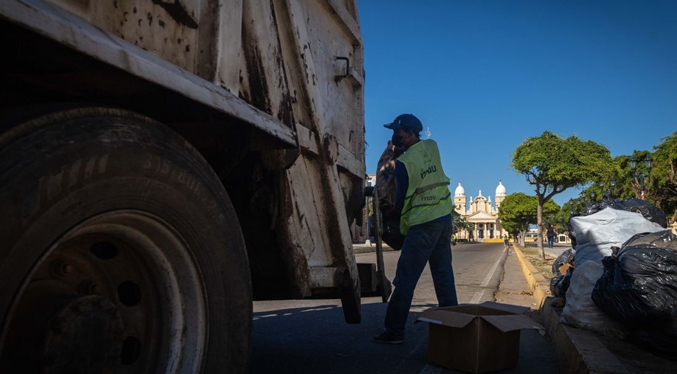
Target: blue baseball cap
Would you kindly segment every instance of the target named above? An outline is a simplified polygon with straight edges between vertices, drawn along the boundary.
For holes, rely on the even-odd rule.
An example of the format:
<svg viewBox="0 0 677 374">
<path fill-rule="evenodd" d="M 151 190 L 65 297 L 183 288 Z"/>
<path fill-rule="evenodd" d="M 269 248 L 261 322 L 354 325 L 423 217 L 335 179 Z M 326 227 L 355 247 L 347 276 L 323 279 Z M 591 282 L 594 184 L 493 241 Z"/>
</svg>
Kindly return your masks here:
<svg viewBox="0 0 677 374">
<path fill-rule="evenodd" d="M 384 127 L 392 130 L 401 129 L 407 129 L 419 134 L 422 130 L 422 124 L 419 119 L 415 116 L 411 114 L 402 114 L 397 116 L 393 122 L 384 125 Z"/>
</svg>

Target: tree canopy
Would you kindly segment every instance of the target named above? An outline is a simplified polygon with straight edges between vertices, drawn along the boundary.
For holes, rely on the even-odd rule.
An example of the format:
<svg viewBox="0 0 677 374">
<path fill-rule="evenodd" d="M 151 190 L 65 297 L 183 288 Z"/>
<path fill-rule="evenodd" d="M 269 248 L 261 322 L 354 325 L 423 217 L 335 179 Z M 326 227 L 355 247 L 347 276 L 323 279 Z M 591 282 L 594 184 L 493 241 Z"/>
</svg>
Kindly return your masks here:
<svg viewBox="0 0 677 374">
<path fill-rule="evenodd" d="M 535 187 L 536 196 L 538 200 L 537 218 L 538 236 L 538 246 L 545 259 L 542 239 L 543 207 L 553 196 L 562 192 L 571 187 L 583 186 L 591 182 L 607 180 L 612 171 L 612 164 L 609 149 L 593 141 L 580 139 L 574 135 L 564 139 L 549 131 L 545 131 L 540 136 L 527 138 L 514 152 L 511 166 L 519 173 L 525 175 L 527 181 Z"/>
<path fill-rule="evenodd" d="M 501 224 L 506 231 L 519 240 L 520 245 L 524 245 L 524 238 L 529 229 L 529 225 L 537 223 L 538 200 L 537 196 L 530 196 L 519 192 L 508 195 L 501 204 L 498 214 Z M 560 208 L 554 201 L 550 200 L 544 206 L 544 213 L 548 216 L 555 216 L 560 212 Z"/>
<path fill-rule="evenodd" d="M 472 226 L 463 215 L 459 214 L 459 213 L 452 209 L 452 217 L 455 223 L 456 229 L 458 231 L 465 230 L 469 230 L 473 227 Z"/>
<path fill-rule="evenodd" d="M 571 187 L 580 186 L 593 181 L 604 180 L 611 171 L 611 159 L 609 151 L 606 147 L 590 140 L 582 140 L 574 136 L 564 139 L 546 130 L 541 136 L 529 138 L 515 150 L 511 165 L 517 172 L 526 176 L 528 182 L 536 187 L 537 196 L 542 196 L 545 201 Z"/>
<path fill-rule="evenodd" d="M 597 181 L 581 192 L 580 199 L 587 202 L 600 200 L 604 196 L 608 195 L 613 198 L 624 199 L 635 197 L 640 197 L 640 182 L 636 176 L 642 173 L 649 176 L 645 181 L 645 190 L 646 200 L 663 210 L 674 220 L 677 213 L 677 132 L 662 139 L 662 143 L 654 147 L 655 152 L 644 150 L 636 150 L 630 155 L 621 155 L 614 158 L 612 162 L 612 171 L 606 179 Z M 629 161 L 632 157 L 637 160 L 636 175 L 632 174 Z M 648 157 L 653 160 L 650 175 L 644 162 Z M 612 179 L 615 186 L 610 185 Z"/>
<path fill-rule="evenodd" d="M 651 175 L 648 191 L 648 197 L 655 202 L 658 207 L 665 211 L 668 216 L 672 216 L 674 221 L 677 212 L 677 131 L 671 135 L 662 139 L 662 143 L 654 148 L 655 150 L 653 157 L 653 169 Z"/>
</svg>

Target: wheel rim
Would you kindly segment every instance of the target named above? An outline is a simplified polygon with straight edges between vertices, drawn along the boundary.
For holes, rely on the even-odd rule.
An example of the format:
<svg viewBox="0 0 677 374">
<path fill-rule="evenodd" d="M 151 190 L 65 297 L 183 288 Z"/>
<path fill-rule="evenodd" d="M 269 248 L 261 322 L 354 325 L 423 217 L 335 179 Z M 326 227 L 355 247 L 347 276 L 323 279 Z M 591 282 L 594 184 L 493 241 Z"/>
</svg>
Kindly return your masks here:
<svg viewBox="0 0 677 374">
<path fill-rule="evenodd" d="M 102 373 L 199 372 L 207 335 L 205 294 L 198 267 L 186 244 L 170 225 L 156 216 L 136 211 L 114 211 L 92 218 L 71 230 L 55 243 L 33 268 L 19 295 L 13 304 L 2 344 L 0 367 L 20 369 L 24 373 L 98 372 Z"/>
</svg>

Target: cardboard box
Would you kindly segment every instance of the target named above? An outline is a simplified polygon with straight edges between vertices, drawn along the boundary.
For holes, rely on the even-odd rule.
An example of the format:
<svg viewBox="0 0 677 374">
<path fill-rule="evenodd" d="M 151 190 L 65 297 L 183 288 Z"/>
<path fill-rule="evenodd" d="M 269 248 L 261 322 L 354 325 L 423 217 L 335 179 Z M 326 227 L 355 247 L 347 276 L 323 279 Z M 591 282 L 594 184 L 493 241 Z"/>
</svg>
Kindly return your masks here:
<svg viewBox="0 0 677 374">
<path fill-rule="evenodd" d="M 429 348 L 428 358 L 431 363 L 457 370 L 473 373 L 483 373 L 515 367 L 518 363 L 520 330 L 530 328 L 541 329 L 542 327 L 523 314 L 530 309 L 526 307 L 489 302 L 481 304 L 465 304 L 453 307 L 437 308 L 426 310 L 418 317 L 418 321 L 429 322 Z"/>
</svg>

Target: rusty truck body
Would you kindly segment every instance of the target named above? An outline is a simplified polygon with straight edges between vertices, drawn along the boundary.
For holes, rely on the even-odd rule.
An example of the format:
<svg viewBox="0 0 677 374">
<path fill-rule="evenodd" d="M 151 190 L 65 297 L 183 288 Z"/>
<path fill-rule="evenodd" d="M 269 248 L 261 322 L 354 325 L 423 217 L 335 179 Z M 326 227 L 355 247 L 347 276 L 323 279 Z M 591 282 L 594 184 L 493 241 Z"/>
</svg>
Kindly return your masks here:
<svg viewBox="0 0 677 374">
<path fill-rule="evenodd" d="M 142 373 L 244 372 L 248 369 L 253 299 L 282 299 L 328 296 L 341 297 L 347 323 L 360 321 L 360 282 L 351 243 L 350 224 L 360 218 L 364 200 L 363 48 L 356 3 L 352 0 L 4 0 L 0 2 L 1 73 L 0 100 L 0 372 L 43 373 L 79 372 Z"/>
</svg>

